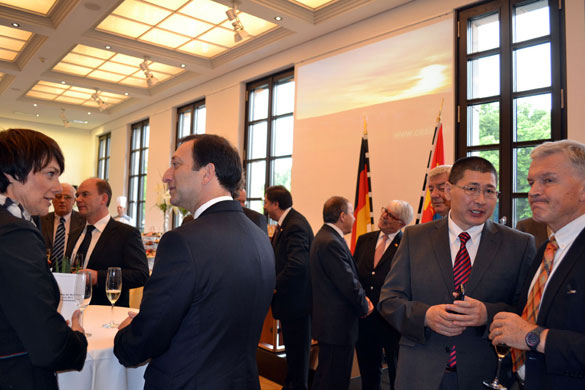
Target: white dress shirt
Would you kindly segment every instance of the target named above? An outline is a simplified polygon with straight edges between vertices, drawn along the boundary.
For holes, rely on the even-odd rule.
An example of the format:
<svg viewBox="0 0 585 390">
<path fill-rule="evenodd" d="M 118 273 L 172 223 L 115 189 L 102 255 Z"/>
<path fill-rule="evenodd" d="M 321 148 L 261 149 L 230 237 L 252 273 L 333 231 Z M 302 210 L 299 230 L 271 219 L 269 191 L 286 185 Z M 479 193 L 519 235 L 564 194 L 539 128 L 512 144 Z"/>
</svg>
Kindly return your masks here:
<svg viewBox="0 0 585 390">
<path fill-rule="evenodd" d="M 111 217 L 108 213 L 106 216 L 99 220 L 93 225 L 95 228 L 92 232 L 92 238 L 85 257 L 84 261 L 83 268 L 87 268 L 87 265 L 93 251 L 101 235 L 109 221 Z M 77 241 L 72 254 L 72 259 L 74 259 L 81 244 L 85 236 L 87 229 L 87 222 L 85 227 Z"/>
<path fill-rule="evenodd" d="M 485 223 L 475 226 L 465 231 L 470 235 L 470 239 L 466 242 L 466 248 L 470 257 L 471 265 L 473 266 L 478 250 L 480 244 L 481 236 Z M 458 235 L 464 231 L 452 219 L 450 210 L 448 219 L 449 241 L 452 261 L 452 265 L 454 266 L 456 257 L 461 243 Z"/>
</svg>

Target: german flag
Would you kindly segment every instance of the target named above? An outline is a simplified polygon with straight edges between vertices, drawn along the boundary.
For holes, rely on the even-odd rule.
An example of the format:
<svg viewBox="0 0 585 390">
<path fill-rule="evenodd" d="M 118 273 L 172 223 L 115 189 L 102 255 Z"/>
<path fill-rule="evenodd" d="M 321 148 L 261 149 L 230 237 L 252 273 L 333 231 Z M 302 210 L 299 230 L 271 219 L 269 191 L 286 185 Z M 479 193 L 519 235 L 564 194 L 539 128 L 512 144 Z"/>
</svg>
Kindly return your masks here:
<svg viewBox="0 0 585 390">
<path fill-rule="evenodd" d="M 373 219 L 371 192 L 369 153 L 367 134 L 365 130 L 361 143 L 360 158 L 358 168 L 355 203 L 354 210 L 355 221 L 353 226 L 351 240 L 351 252 L 354 252 L 357 240 L 360 235 L 368 232 L 368 225 L 370 225 L 370 231 L 374 222 Z"/>
<path fill-rule="evenodd" d="M 430 192 L 427 185 L 428 173 L 434 168 L 440 165 L 443 165 L 445 160 L 444 157 L 443 136 L 442 131 L 442 123 L 438 122 L 435 128 L 431 159 L 428 167 L 423 186 L 424 196 L 424 200 L 422 203 L 422 214 L 421 216 L 420 205 L 419 206 L 420 223 L 425 223 L 433 220 L 435 214 L 435 210 L 432 206 L 430 196 Z"/>
</svg>

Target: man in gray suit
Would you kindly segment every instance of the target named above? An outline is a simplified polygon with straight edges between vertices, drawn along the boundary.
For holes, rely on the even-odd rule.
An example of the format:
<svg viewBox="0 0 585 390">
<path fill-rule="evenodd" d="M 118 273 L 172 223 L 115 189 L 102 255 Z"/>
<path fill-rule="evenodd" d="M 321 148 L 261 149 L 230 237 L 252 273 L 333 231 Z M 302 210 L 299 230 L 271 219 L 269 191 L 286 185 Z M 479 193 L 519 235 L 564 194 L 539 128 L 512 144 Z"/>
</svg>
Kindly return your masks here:
<svg viewBox="0 0 585 390">
<path fill-rule="evenodd" d="M 495 314 L 504 310 L 515 311 L 524 279 L 535 252 L 534 237 L 489 221 L 497 202 L 497 174 L 492 164 L 481 157 L 467 157 L 459 160 L 453 165 L 445 191 L 446 197 L 452 203 L 448 218 L 406 228 L 392 267 L 383 286 L 378 307 L 379 311 L 401 334 L 397 374 L 395 389 L 480 389 L 482 381 L 494 376 L 496 365 L 496 356 L 487 336 L 487 330 Z M 456 284 L 465 288 L 465 299 L 453 301 Z"/>
<path fill-rule="evenodd" d="M 62 189 L 61 193 L 56 194 L 54 199 L 52 200 L 54 211 L 40 218 L 41 222 L 41 232 L 45 242 L 46 248 L 51 250 L 51 267 L 54 267 L 55 263 L 61 260 L 54 257 L 61 257 L 65 256 L 70 258 L 74 246 L 78 238 L 85 226 L 85 218 L 72 209 L 75 203 L 75 190 L 69 183 L 62 183 Z M 54 248 L 55 238 L 62 222 L 65 230 L 65 239 L 61 248 Z M 60 221 L 63 217 L 63 222 Z"/>
</svg>

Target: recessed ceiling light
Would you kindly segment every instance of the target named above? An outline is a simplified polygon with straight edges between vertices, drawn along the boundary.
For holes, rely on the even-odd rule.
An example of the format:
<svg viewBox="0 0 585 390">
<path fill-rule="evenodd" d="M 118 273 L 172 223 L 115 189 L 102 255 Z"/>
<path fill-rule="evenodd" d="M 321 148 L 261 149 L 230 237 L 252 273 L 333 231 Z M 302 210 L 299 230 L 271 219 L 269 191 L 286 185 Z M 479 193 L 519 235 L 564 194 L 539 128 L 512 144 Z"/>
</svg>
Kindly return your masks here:
<svg viewBox="0 0 585 390">
<path fill-rule="evenodd" d="M 91 112 L 87 112 L 88 115 L 91 115 Z"/>
<path fill-rule="evenodd" d="M 39 115 L 37 112 L 36 117 L 40 117 L 40 113 Z"/>
<path fill-rule="evenodd" d="M 11 25 L 16 28 L 20 27 L 20 24 L 15 22 L 14 21 Z"/>
<path fill-rule="evenodd" d="M 67 83 L 65 81 L 61 81 L 61 84 L 65 85 Z"/>
<path fill-rule="evenodd" d="M 33 106 L 36 107 L 39 105 L 35 103 L 34 102 Z"/>
<path fill-rule="evenodd" d="M 109 45 L 105 45 L 105 48 L 108 50 L 112 49 L 111 48 L 111 46 Z"/>
<path fill-rule="evenodd" d="M 74 123 L 84 124 L 88 124 L 88 121 L 84 120 L 81 120 L 75 119 L 71 121 Z"/>
<path fill-rule="evenodd" d="M 277 21 L 281 21 L 283 18 L 281 16 L 277 16 L 273 18 Z"/>
<path fill-rule="evenodd" d="M 130 94 L 128 92 L 124 92 L 124 95 L 127 96 Z"/>
<path fill-rule="evenodd" d="M 181 68 L 185 68 L 186 66 L 186 64 L 181 64 L 181 66 L 180 64 Z"/>
</svg>

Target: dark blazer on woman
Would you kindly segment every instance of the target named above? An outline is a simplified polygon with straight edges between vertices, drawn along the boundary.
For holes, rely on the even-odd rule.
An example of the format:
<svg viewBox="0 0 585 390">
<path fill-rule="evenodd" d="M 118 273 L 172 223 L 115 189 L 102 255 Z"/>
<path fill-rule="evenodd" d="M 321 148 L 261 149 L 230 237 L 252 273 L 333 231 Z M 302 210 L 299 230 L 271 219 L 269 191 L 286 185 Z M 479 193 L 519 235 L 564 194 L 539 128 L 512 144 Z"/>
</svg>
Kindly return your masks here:
<svg viewBox="0 0 585 390">
<path fill-rule="evenodd" d="M 0 303 L 0 388 L 25 390 L 32 389 L 57 389 L 55 371 L 72 369 L 80 370 L 85 362 L 87 341 L 83 334 L 72 330 L 57 311 L 60 298 L 58 286 L 48 267 L 45 245 L 40 232 L 31 222 L 12 216 L 4 207 L 0 207 L 0 294 L 1 298 Z"/>
</svg>

